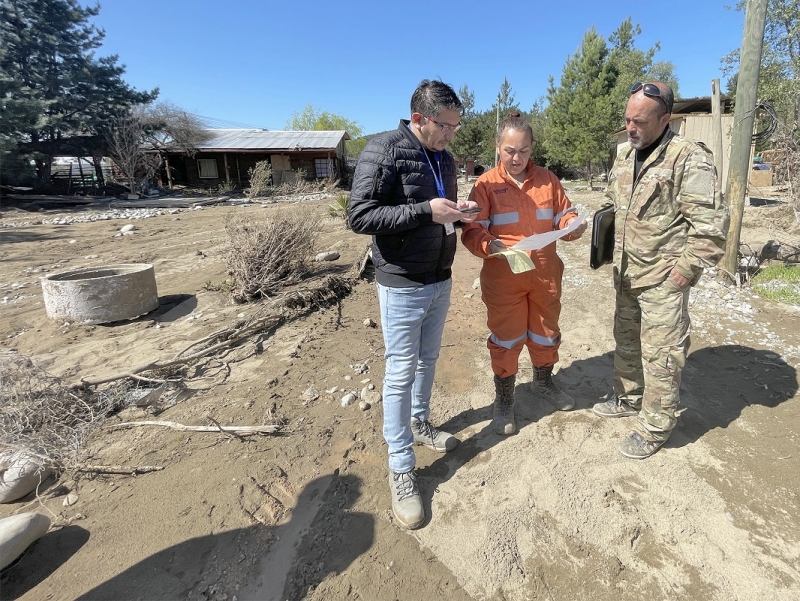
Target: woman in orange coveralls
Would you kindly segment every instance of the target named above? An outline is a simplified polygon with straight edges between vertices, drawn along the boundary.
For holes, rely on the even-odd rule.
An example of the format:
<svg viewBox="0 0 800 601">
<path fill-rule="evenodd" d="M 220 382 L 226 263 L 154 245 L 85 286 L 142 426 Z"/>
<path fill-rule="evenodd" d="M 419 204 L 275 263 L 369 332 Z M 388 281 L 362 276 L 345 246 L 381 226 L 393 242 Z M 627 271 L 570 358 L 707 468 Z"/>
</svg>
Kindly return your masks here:
<svg viewBox="0 0 800 601">
<path fill-rule="evenodd" d="M 475 255 L 485 259 L 480 275 L 482 298 L 487 308 L 488 324 L 491 333 L 487 342 L 490 353 L 496 391 L 493 426 L 498 434 L 513 434 L 516 429 L 513 410 L 515 383 L 519 356 L 524 345 L 528 348 L 533 367 L 533 390 L 561 410 L 574 408 L 574 399 L 553 384 L 552 370 L 559 357 L 560 333 L 558 325 L 563 267 L 554 242 L 539 250 L 527 251 L 535 268 L 514 274 L 505 256 L 488 256 L 503 251 L 529 236 L 566 228 L 578 216 L 556 176 L 548 170 L 534 164 L 530 159 L 533 142 L 532 127 L 517 113 L 512 113 L 500 124 L 496 139 L 501 164 L 478 178 L 470 196 L 482 209 L 475 221 L 463 225 L 462 242 Z M 565 236 L 563 240 L 577 240 L 587 228 L 583 222 L 575 231 Z"/>
</svg>

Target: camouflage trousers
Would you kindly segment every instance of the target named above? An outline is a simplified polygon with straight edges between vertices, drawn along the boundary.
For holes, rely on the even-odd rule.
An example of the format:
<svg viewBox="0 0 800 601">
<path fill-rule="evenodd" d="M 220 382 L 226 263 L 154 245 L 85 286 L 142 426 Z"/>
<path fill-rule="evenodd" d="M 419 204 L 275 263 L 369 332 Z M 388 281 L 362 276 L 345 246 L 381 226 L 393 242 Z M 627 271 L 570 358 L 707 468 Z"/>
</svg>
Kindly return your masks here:
<svg viewBox="0 0 800 601">
<path fill-rule="evenodd" d="M 614 327 L 616 346 L 614 361 L 614 386 L 617 397 L 636 408 L 640 408 L 636 429 L 646 440 L 665 441 L 677 422 L 675 413 L 678 406 L 681 377 L 690 343 L 690 320 L 688 310 L 689 287 L 682 289 L 669 278 L 657 286 L 624 290 L 615 277 L 617 294 Z"/>
</svg>

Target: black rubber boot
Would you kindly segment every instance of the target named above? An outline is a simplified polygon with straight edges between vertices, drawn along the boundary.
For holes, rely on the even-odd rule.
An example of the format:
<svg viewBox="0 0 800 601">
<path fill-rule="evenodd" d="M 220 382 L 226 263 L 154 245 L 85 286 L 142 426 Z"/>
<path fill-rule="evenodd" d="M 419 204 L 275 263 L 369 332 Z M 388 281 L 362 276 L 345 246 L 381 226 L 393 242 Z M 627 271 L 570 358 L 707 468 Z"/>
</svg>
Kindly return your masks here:
<svg viewBox="0 0 800 601">
<path fill-rule="evenodd" d="M 515 382 L 516 376 L 512 375 L 505 378 L 501 378 L 495 375 L 494 380 L 496 391 L 496 396 L 494 402 L 494 411 L 492 425 L 496 433 L 503 435 L 515 434 L 516 429 L 513 409 L 514 401 Z"/>
<path fill-rule="evenodd" d="M 542 396 L 559 410 L 564 411 L 571 410 L 575 405 L 574 399 L 569 395 L 558 388 L 554 383 L 552 379 L 553 366 L 539 367 L 533 365 L 533 376 L 532 388 L 533 392 Z"/>
</svg>

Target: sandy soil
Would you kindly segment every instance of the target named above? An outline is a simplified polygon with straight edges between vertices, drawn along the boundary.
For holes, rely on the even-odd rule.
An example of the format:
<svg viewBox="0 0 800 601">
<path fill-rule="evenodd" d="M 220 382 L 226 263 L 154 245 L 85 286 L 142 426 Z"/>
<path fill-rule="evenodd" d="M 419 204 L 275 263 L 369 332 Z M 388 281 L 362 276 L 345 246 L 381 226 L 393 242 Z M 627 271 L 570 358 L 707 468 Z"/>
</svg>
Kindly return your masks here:
<svg viewBox="0 0 800 601">
<path fill-rule="evenodd" d="M 1 576 L 0 599 L 40 599 L 391 600 L 423 595 L 444 599 L 551 600 L 593 599 L 800 600 L 800 491 L 798 366 L 800 362 L 800 310 L 760 299 L 749 291 L 721 287 L 708 275 L 692 294 L 693 344 L 683 380 L 683 410 L 678 428 L 664 449 L 642 463 L 624 458 L 615 450 L 631 422 L 595 418 L 589 407 L 611 391 L 613 293 L 609 268 L 588 269 L 588 235 L 576 243 L 558 243 L 566 266 L 562 317 L 563 345 L 557 380 L 578 399 L 575 411 L 559 414 L 530 393 L 530 366 L 523 356 L 516 392 L 519 434 L 500 438 L 489 429 L 493 389 L 486 342 L 485 314 L 476 282 L 481 262 L 461 247 L 456 259 L 452 305 L 445 332 L 432 404 L 433 419 L 461 439 L 460 447 L 445 456 L 418 449 L 420 483 L 429 520 L 420 531 L 406 532 L 395 526 L 390 513 L 380 403 L 365 411 L 339 405 L 343 393 L 374 383 L 379 390 L 384 368 L 381 330 L 363 323 L 380 319 L 373 282 L 365 280 L 337 305 L 286 322 L 190 368 L 184 379 L 189 392 L 155 418 L 193 425 L 287 422 L 282 435 L 242 438 L 150 428 L 96 432 L 83 456 L 86 464 L 159 465 L 163 471 L 135 476 L 62 475 L 34 497 L 0 507 L 0 517 L 31 510 L 50 515 L 56 526 Z M 231 304 L 224 293 L 204 290 L 204 284 L 225 280 L 225 216 L 236 211 L 260 215 L 289 209 L 289 202 L 260 207 L 207 207 L 138 221 L 134 236 L 113 237 L 126 220 L 54 225 L 40 220 L 86 213 L 94 209 L 3 210 L 0 255 L 0 346 L 31 357 L 43 368 L 68 380 L 110 374 L 156 357 L 167 357 L 257 308 Z M 128 322 L 91 326 L 54 322 L 46 317 L 38 278 L 46 272 L 122 262 L 153 262 L 162 306 L 150 315 Z M 318 266 L 323 273 L 343 273 L 360 255 L 368 239 L 345 230 L 340 221 L 326 217 L 319 250 L 339 250 L 340 260 Z M 756 244 L 777 235 L 799 235 L 793 218 L 780 206 L 747 209 L 743 240 Z M 601 193 L 567 189 L 574 202 L 589 213 L 600 206 Z M 154 418 L 146 410 L 129 408 L 107 423 Z M 77 492 L 77 504 L 64 506 L 66 492 Z M 321 394 L 315 400 L 302 395 L 312 384 Z M 325 201 L 310 204 L 325 214 Z"/>
</svg>

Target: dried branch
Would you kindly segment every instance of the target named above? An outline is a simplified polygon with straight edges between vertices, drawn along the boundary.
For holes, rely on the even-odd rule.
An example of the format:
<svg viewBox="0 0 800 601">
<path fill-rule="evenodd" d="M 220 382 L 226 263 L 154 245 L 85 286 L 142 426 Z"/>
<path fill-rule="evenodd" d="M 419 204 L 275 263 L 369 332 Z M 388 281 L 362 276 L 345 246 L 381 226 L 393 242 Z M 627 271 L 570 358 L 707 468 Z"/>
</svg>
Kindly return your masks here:
<svg viewBox="0 0 800 601">
<path fill-rule="evenodd" d="M 81 473 L 106 474 L 135 475 L 154 472 L 163 470 L 164 466 L 140 466 L 129 468 L 117 465 L 86 465 L 76 467 L 74 471 Z"/>
<path fill-rule="evenodd" d="M 112 431 L 136 427 L 149 426 L 157 426 L 164 427 L 180 431 L 184 431 L 208 433 L 231 433 L 243 436 L 255 434 L 267 434 L 279 432 L 282 426 L 276 425 L 248 426 L 189 426 L 169 421 L 143 421 L 139 422 L 126 422 L 110 426 L 108 428 Z"/>
</svg>

